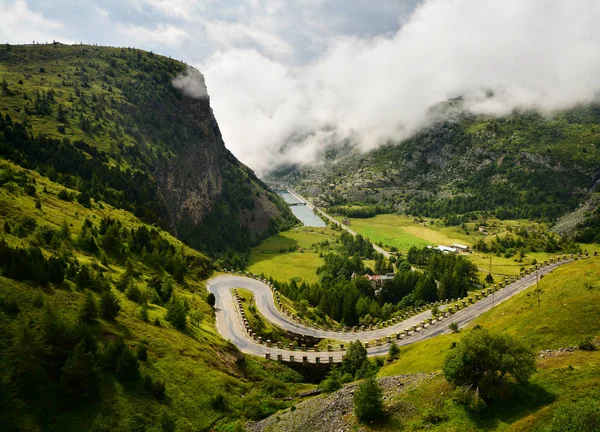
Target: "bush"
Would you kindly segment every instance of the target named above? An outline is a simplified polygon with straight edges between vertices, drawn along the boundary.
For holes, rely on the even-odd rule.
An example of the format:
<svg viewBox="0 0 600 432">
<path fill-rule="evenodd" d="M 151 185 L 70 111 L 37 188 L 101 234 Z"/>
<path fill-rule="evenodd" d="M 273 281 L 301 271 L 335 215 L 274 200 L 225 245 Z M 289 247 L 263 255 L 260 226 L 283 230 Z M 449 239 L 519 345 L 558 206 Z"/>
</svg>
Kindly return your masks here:
<svg viewBox="0 0 600 432">
<path fill-rule="evenodd" d="M 144 343 L 140 343 L 137 345 L 136 352 L 137 358 L 141 361 L 146 361 L 148 356 L 147 355 L 147 345 Z"/>
<path fill-rule="evenodd" d="M 162 400 L 165 395 L 166 386 L 164 381 L 160 380 L 153 381 L 149 375 L 143 375 L 143 385 L 146 390 L 150 393 L 158 400 Z"/>
<path fill-rule="evenodd" d="M 213 409 L 217 411 L 225 411 L 226 407 L 226 402 L 225 398 L 222 394 L 218 394 L 210 398 L 210 404 Z"/>
<path fill-rule="evenodd" d="M 165 319 L 171 323 L 175 327 L 180 330 L 184 330 L 186 327 L 186 316 L 187 314 L 185 306 L 183 302 L 172 295 L 170 302 L 167 306 L 167 313 Z"/>
<path fill-rule="evenodd" d="M 125 292 L 126 297 L 130 300 L 137 303 L 141 303 L 143 297 L 142 292 L 136 283 L 130 282 Z"/>
<path fill-rule="evenodd" d="M 134 379 L 137 375 L 139 367 L 139 361 L 133 353 L 129 348 L 130 347 L 125 346 L 117 360 L 115 372 L 118 379 L 124 381 Z"/>
<path fill-rule="evenodd" d="M 148 310 L 147 304 L 144 302 L 141 307 L 139 315 L 141 320 L 145 322 L 147 322 L 149 321 Z"/>
<path fill-rule="evenodd" d="M 390 361 L 394 360 L 398 358 L 400 354 L 400 350 L 398 346 L 395 342 L 392 342 L 389 349 L 388 354 L 388 361 Z"/>
<path fill-rule="evenodd" d="M 214 307 L 216 302 L 216 299 L 213 293 L 209 293 L 207 296 L 206 300 L 208 304 L 212 307 Z"/>
<path fill-rule="evenodd" d="M 554 415 L 549 427 L 545 429 L 545 432 L 594 432 L 600 430 L 600 405 L 597 401 L 590 399 L 584 399 L 584 400 L 573 402 L 557 409 Z"/>
<path fill-rule="evenodd" d="M 459 327 L 457 323 L 455 322 L 451 322 L 448 327 L 451 331 L 455 333 L 459 332 Z"/>
<path fill-rule="evenodd" d="M 365 422 L 380 420 L 383 416 L 383 412 L 382 391 L 378 384 L 373 377 L 370 377 L 361 384 L 354 395 L 354 411 L 359 421 L 364 423 Z"/>
<path fill-rule="evenodd" d="M 524 346 L 519 340 L 507 335 L 493 334 L 482 328 L 472 330 L 463 336 L 455 348 L 450 350 L 446 357 L 443 368 L 446 379 L 457 386 L 466 386 L 474 389 L 478 389 L 484 399 L 491 399 L 508 381 L 514 381 L 520 384 L 526 383 L 535 370 L 535 353 L 530 349 Z"/>
<path fill-rule="evenodd" d="M 85 398 L 93 398 L 98 394 L 100 377 L 96 368 L 95 358 L 93 353 L 85 351 L 85 347 L 83 343 L 79 343 L 67 360 L 61 371 L 61 381 L 63 390 L 67 395 Z"/>
<path fill-rule="evenodd" d="M 333 368 L 328 374 L 326 378 L 320 383 L 319 387 L 323 389 L 324 391 L 328 392 L 332 392 L 337 390 L 341 388 L 342 384 L 341 383 L 340 373 L 338 368 Z"/>
<path fill-rule="evenodd" d="M 580 341 L 578 345 L 579 349 L 584 350 L 591 351 L 596 350 L 596 347 L 591 336 L 589 336 Z"/>
</svg>

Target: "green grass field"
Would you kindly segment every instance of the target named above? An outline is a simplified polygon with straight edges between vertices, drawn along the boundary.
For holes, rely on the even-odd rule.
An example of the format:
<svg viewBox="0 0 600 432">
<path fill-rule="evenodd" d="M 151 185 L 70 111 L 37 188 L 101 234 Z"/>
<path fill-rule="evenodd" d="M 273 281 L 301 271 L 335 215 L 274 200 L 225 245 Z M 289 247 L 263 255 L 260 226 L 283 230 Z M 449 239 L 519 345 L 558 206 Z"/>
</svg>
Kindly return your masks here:
<svg viewBox="0 0 600 432">
<path fill-rule="evenodd" d="M 480 413 L 470 413 L 450 399 L 452 390 L 440 373 L 446 352 L 452 343 L 460 339 L 461 333 L 445 335 L 401 348 L 400 359 L 383 367 L 379 376 L 389 376 L 407 373 L 426 372 L 438 372 L 434 378 L 396 398 L 390 404 L 410 405 L 415 408 L 409 411 L 401 410 L 392 414 L 390 420 L 381 430 L 417 430 L 423 427 L 424 415 L 432 409 L 448 418 L 436 426 L 436 430 L 447 431 L 503 430 L 520 431 L 531 430 L 549 420 L 556 408 L 572 400 L 577 400 L 588 396 L 600 400 L 598 381 L 600 370 L 600 351 L 576 351 L 553 357 L 537 358 L 538 370 L 528 385 L 518 389 L 511 398 L 495 402 Z M 579 341 L 588 336 L 600 337 L 600 257 L 565 265 L 557 269 L 540 281 L 541 295 L 541 308 L 537 307 L 537 298 L 532 287 L 477 318 L 469 324 L 468 329 L 478 324 L 497 332 L 505 332 L 521 338 L 537 351 L 578 345 Z"/>
<path fill-rule="evenodd" d="M 325 262 L 319 255 L 321 248 L 316 246 L 318 243 L 327 242 L 331 244 L 335 242 L 339 234 L 329 228 L 299 227 L 278 234 L 270 237 L 260 245 L 252 249 L 248 269 L 250 273 L 261 274 L 285 282 L 295 279 L 299 283 L 304 282 L 312 283 L 317 281 L 316 269 Z"/>
</svg>

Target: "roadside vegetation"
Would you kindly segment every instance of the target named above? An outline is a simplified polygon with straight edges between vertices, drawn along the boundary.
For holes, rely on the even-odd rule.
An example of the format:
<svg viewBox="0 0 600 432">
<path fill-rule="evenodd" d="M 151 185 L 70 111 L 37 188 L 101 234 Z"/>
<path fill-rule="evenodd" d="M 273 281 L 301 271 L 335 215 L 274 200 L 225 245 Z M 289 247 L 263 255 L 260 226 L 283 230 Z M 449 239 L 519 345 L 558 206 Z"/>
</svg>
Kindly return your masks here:
<svg viewBox="0 0 600 432">
<path fill-rule="evenodd" d="M 0 421 L 7 429 L 32 430 L 138 430 L 171 423 L 181 430 L 203 430 L 237 422 L 241 418 L 259 419 L 294 403 L 280 400 L 310 387 L 301 383 L 304 378 L 284 366 L 245 356 L 216 333 L 213 311 L 207 299 L 204 281 L 212 273 L 212 262 L 208 257 L 190 248 L 159 228 L 146 224 L 128 212 L 92 198 L 85 206 L 76 200 L 63 199 L 62 195 L 76 195 L 75 191 L 37 174 L 4 161 L 0 165 L 0 325 L 0 368 L 3 408 Z"/>
</svg>

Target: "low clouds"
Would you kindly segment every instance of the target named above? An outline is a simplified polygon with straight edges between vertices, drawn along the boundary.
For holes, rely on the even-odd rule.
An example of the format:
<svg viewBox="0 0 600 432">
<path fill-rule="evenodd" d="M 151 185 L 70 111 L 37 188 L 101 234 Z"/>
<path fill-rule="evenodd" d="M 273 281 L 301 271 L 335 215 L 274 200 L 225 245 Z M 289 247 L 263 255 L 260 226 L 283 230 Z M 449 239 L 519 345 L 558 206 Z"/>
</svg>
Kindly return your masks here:
<svg viewBox="0 0 600 432">
<path fill-rule="evenodd" d="M 428 0 L 418 7 L 402 27 L 394 34 L 368 38 L 338 37 L 331 40 L 325 53 L 308 65 L 288 66 L 255 50 L 230 50 L 213 54 L 201 67 L 206 76 L 213 107 L 227 145 L 239 158 L 261 173 L 281 162 L 313 163 L 318 161 L 319 150 L 329 143 L 350 140 L 365 151 L 391 140 L 400 140 L 413 134 L 427 123 L 427 110 L 436 104 L 459 95 L 465 96 L 467 110 L 500 116 L 514 109 L 536 109 L 546 113 L 593 100 L 600 89 L 600 56 L 596 48 L 600 45 L 600 3 L 592 0 L 576 0 L 568 2 L 557 0 L 500 0 L 483 2 L 476 0 Z"/>
<path fill-rule="evenodd" d="M 427 124 L 429 108 L 452 97 L 463 96 L 467 110 L 499 116 L 515 109 L 537 109 L 545 114 L 594 99 L 600 89 L 600 3 L 596 0 L 377 0 L 192 0 L 92 0 L 85 2 L 74 0 L 0 0 L 0 42 L 28 43 L 32 40 L 93 43 L 118 46 L 133 46 L 180 59 L 199 68 L 206 80 L 213 108 L 227 146 L 244 162 L 262 174 L 281 162 L 317 163 L 324 146 L 350 142 L 367 151 L 385 142 L 405 139 Z M 176 81 L 184 90 L 203 97 L 207 91 L 203 85 L 195 89 L 192 71 Z"/>
<path fill-rule="evenodd" d="M 183 91 L 183 93 L 193 98 L 199 99 L 208 97 L 207 89 L 203 75 L 196 69 L 192 67 L 188 67 L 185 71 L 174 79 L 172 83 L 174 87 Z"/>
</svg>

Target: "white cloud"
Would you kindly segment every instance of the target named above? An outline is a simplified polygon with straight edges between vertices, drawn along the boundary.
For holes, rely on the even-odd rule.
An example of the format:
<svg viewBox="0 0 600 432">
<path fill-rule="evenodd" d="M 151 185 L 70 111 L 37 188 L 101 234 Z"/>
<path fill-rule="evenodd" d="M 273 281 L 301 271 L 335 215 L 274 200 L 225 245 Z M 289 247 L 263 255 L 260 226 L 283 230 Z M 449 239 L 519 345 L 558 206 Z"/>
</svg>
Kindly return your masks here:
<svg viewBox="0 0 600 432">
<path fill-rule="evenodd" d="M 203 75 L 196 69 L 189 66 L 185 71 L 174 79 L 172 83 L 175 88 L 181 89 L 183 93 L 191 97 L 199 99 L 208 97 L 207 89 Z"/>
<path fill-rule="evenodd" d="M 55 39 L 65 43 L 72 43 L 72 41 L 64 37 L 63 31 L 64 27 L 61 23 L 49 20 L 40 14 L 30 10 L 26 1 L 22 0 L 8 1 L 2 0 L 0 3 L 0 42 L 16 44 L 39 42 L 51 42 Z"/>
<path fill-rule="evenodd" d="M 517 108 L 531 108 L 547 112 L 593 100 L 600 89 L 600 56 L 596 48 L 600 45 L 600 3 L 593 0 L 532 0 L 525 2 L 521 0 L 426 0 L 395 34 L 371 38 L 339 37 L 332 39 L 326 52 L 310 64 L 293 67 L 269 58 L 255 50 L 226 50 L 213 55 L 200 67 L 206 77 L 213 107 L 227 146 L 243 161 L 260 172 L 280 161 L 314 163 L 321 147 L 334 140 L 353 139 L 365 151 L 391 139 L 400 140 L 416 132 L 427 122 L 427 112 L 430 107 L 451 97 L 466 95 L 468 109 L 477 112 L 500 115 Z M 277 151 L 289 141 L 297 141 L 295 146 L 287 145 L 282 152 Z M 494 92 L 494 98 L 482 97 L 488 89 Z"/>
<path fill-rule="evenodd" d="M 122 40 L 127 42 L 129 46 L 137 47 L 150 44 L 157 44 L 173 50 L 182 47 L 186 41 L 189 41 L 193 38 L 183 29 L 174 25 L 168 24 L 160 24 L 154 27 L 143 26 L 127 24 L 117 24 L 116 31 L 123 37 Z"/>
</svg>

